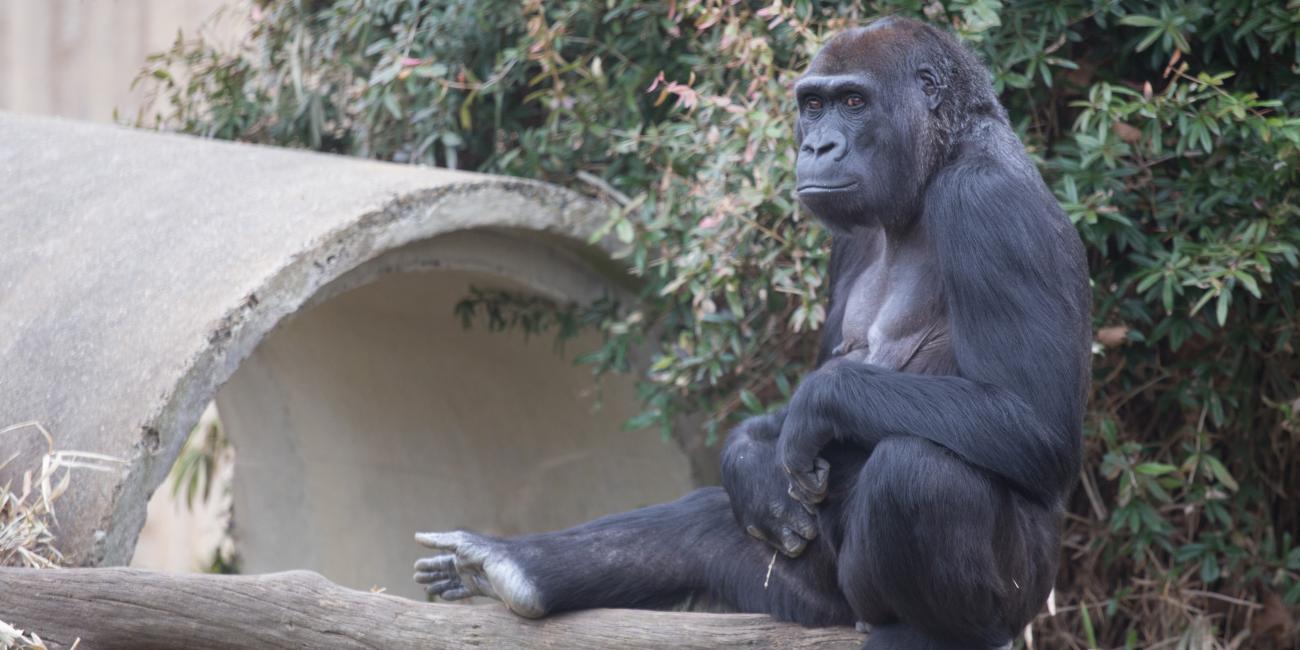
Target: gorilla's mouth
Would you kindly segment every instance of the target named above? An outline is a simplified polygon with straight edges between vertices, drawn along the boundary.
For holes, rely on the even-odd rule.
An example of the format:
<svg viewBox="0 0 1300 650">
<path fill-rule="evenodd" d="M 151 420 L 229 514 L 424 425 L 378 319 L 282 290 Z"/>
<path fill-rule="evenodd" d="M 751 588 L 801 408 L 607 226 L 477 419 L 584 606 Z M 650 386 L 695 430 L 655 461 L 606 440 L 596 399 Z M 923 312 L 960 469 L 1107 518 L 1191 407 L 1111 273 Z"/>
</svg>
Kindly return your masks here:
<svg viewBox="0 0 1300 650">
<path fill-rule="evenodd" d="M 828 193 L 844 191 L 858 185 L 858 181 L 854 180 L 839 184 L 815 183 L 810 183 L 798 186 L 796 191 L 800 194 L 811 193 Z"/>
</svg>

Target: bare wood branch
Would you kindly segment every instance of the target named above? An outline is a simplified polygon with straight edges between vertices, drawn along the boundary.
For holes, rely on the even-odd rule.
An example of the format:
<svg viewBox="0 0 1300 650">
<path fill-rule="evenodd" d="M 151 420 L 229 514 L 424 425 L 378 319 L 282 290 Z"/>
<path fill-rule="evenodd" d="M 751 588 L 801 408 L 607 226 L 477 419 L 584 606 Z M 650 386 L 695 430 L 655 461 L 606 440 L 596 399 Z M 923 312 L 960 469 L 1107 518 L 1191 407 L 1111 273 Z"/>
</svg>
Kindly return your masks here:
<svg viewBox="0 0 1300 650">
<path fill-rule="evenodd" d="M 122 568 L 80 569 L 32 569 L 0 568 L 0 620 L 37 633 L 53 648 L 67 648 L 79 637 L 83 648 L 285 649 L 318 648 L 455 648 L 528 647 L 586 649 L 623 648 L 859 648 L 865 638 L 850 628 L 807 629 L 761 615 L 688 613 L 606 609 L 572 613 L 535 621 L 518 618 L 499 606 L 429 604 L 389 595 L 350 590 L 308 571 L 242 576 L 164 573 Z"/>
</svg>

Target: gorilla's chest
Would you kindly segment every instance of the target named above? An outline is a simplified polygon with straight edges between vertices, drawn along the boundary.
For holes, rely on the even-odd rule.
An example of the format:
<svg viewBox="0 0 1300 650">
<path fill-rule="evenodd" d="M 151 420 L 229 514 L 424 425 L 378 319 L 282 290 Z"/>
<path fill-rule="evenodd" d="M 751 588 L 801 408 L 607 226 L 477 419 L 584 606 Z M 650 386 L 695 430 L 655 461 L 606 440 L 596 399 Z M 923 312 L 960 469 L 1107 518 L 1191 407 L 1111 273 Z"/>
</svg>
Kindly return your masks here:
<svg viewBox="0 0 1300 650">
<path fill-rule="evenodd" d="M 890 264 L 883 259 L 863 269 L 849 285 L 841 325 L 841 341 L 835 352 L 836 356 L 845 355 L 855 360 L 896 370 L 932 374 L 953 374 L 955 370 L 948 333 L 948 324 L 942 289 L 933 260 L 914 259 Z"/>
</svg>

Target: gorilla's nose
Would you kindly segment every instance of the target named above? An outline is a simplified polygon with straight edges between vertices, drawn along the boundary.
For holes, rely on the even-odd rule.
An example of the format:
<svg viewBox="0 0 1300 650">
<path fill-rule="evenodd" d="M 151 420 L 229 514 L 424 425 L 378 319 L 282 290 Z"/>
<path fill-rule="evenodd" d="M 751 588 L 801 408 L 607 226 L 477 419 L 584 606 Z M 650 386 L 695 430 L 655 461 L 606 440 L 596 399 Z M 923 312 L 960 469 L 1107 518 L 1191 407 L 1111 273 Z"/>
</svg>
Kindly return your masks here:
<svg viewBox="0 0 1300 650">
<path fill-rule="evenodd" d="M 804 141 L 801 148 L 802 153 L 812 154 L 815 159 L 830 155 L 836 161 L 842 159 L 847 151 L 846 140 L 843 134 L 836 131 L 824 131 L 809 135 Z"/>
</svg>

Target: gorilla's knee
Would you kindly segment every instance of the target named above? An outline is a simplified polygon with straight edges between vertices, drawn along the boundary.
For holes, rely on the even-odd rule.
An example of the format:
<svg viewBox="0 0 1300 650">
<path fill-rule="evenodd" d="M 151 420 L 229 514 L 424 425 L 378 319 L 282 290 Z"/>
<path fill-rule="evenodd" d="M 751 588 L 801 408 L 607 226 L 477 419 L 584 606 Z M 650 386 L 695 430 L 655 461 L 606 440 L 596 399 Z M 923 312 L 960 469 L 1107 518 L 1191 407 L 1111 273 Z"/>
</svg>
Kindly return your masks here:
<svg viewBox="0 0 1300 650">
<path fill-rule="evenodd" d="M 861 517 L 849 527 L 841 553 L 840 584 L 858 613 L 868 622 L 881 623 L 896 618 L 938 633 L 982 637 L 994 645 L 1005 641 L 1002 611 L 1005 598 L 996 553 L 1015 550 L 994 548 L 999 515 L 999 488 L 992 480 L 939 446 L 920 437 L 888 437 L 875 448 L 859 476 L 859 488 L 852 506 Z"/>
<path fill-rule="evenodd" d="M 862 488 L 886 498 L 884 504 L 915 511 L 917 516 L 938 512 L 947 513 L 955 506 L 986 508 L 991 506 L 990 497 L 991 482 L 977 470 L 944 448 L 928 440 L 914 436 L 894 436 L 881 441 L 874 449 L 860 478 Z"/>
</svg>

